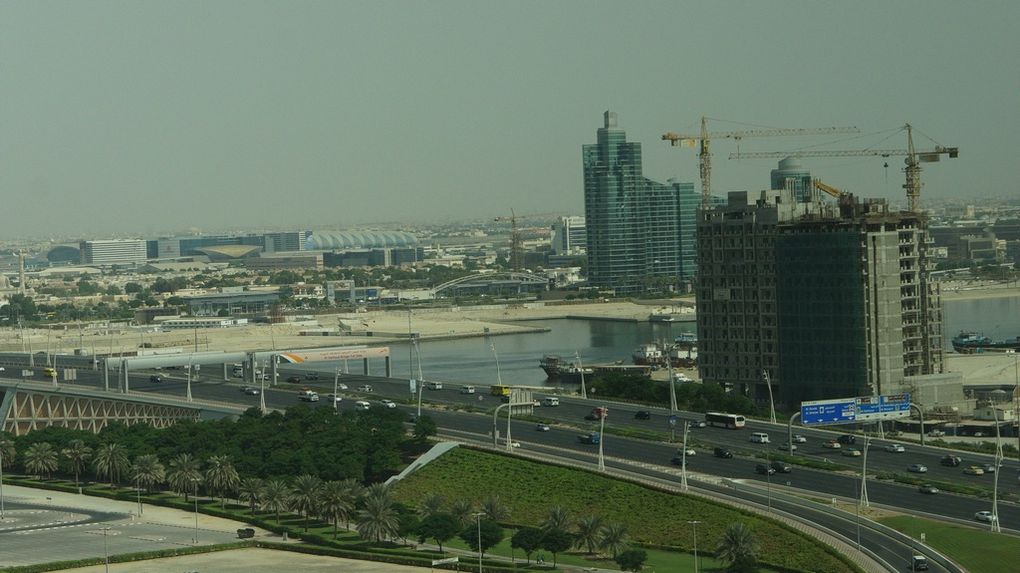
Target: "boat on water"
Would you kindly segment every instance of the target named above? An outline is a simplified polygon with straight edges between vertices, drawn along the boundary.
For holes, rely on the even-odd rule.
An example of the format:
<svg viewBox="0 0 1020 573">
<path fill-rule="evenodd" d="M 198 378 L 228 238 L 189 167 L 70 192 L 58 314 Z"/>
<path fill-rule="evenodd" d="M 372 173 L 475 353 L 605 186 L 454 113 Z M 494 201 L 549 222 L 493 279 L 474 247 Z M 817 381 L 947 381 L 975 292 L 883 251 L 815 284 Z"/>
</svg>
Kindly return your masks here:
<svg viewBox="0 0 1020 573">
<path fill-rule="evenodd" d="M 632 352 L 632 359 L 635 365 L 657 365 L 664 364 L 665 357 L 662 350 L 658 344 L 653 343 L 641 345 Z"/>
<path fill-rule="evenodd" d="M 685 368 L 694 368 L 697 364 L 697 348 L 693 343 L 672 345 L 665 347 L 656 343 L 641 345 L 632 354 L 633 363 L 637 365 L 646 365 L 659 368 L 669 366 Z"/>
<path fill-rule="evenodd" d="M 678 307 L 667 308 L 663 307 L 658 309 L 649 315 L 649 322 L 692 322 L 696 320 L 695 312 L 693 307 L 686 307 L 682 306 Z"/>
<path fill-rule="evenodd" d="M 952 339 L 952 343 L 954 350 L 958 353 L 973 353 L 987 351 L 995 351 L 1020 350 L 1020 337 L 1008 340 L 998 341 L 994 341 L 988 337 L 974 332 L 963 331 Z"/>
<path fill-rule="evenodd" d="M 675 344 L 680 346 L 689 348 L 696 346 L 698 341 L 697 334 L 692 332 L 685 333 L 680 333 L 674 340 Z"/>
<path fill-rule="evenodd" d="M 563 383 L 581 383 L 582 374 L 589 381 L 593 379 L 595 372 L 593 368 L 589 367 L 582 367 L 573 362 L 564 362 L 560 356 L 556 355 L 545 355 L 540 361 L 540 366 L 545 372 L 550 380 L 557 380 Z"/>
</svg>

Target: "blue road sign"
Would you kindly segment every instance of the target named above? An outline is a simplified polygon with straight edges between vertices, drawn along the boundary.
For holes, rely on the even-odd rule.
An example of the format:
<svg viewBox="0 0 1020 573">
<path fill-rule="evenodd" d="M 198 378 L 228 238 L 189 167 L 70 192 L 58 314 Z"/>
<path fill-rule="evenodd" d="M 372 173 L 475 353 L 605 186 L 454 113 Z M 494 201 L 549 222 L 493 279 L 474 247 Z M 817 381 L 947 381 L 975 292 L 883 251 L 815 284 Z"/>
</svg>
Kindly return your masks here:
<svg viewBox="0 0 1020 573">
<path fill-rule="evenodd" d="M 863 397 L 856 398 L 857 408 L 856 421 L 863 422 L 908 417 L 910 413 L 910 393 Z"/>
<path fill-rule="evenodd" d="M 805 426 L 818 425 L 852 423 L 856 420 L 857 407 L 855 398 L 801 402 L 801 424 Z"/>
</svg>

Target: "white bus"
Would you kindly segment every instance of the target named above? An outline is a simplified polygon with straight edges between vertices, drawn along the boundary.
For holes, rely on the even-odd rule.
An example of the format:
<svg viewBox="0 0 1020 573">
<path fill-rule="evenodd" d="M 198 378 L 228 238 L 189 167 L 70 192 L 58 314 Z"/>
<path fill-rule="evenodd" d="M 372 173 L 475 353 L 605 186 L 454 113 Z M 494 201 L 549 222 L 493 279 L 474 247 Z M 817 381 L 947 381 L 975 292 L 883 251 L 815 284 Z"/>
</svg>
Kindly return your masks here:
<svg viewBox="0 0 1020 573">
<path fill-rule="evenodd" d="M 707 412 L 705 415 L 705 421 L 707 425 L 735 429 L 743 428 L 745 425 L 745 417 L 742 415 L 713 412 Z"/>
</svg>

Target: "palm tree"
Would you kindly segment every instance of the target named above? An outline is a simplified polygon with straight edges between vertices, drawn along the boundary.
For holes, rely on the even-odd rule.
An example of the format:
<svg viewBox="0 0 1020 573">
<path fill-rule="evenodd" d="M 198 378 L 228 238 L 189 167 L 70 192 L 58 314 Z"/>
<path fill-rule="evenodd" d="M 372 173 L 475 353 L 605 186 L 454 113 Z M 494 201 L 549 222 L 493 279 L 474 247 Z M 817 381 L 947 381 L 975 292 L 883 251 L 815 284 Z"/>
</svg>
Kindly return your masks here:
<svg viewBox="0 0 1020 573">
<path fill-rule="evenodd" d="M 262 504 L 264 508 L 275 512 L 276 517 L 276 521 L 279 525 L 280 519 L 280 512 L 290 507 L 291 488 L 284 480 L 269 480 L 265 485 L 262 497 Z"/>
<path fill-rule="evenodd" d="M 362 497 L 366 499 L 371 498 L 384 498 L 390 501 L 391 490 L 390 486 L 382 482 L 377 482 L 363 488 Z"/>
<path fill-rule="evenodd" d="M 419 505 L 417 513 L 423 519 L 441 511 L 445 501 L 442 496 L 434 492 L 428 492 L 422 499 Z"/>
<path fill-rule="evenodd" d="M 238 501 L 246 501 L 250 504 L 251 515 L 254 516 L 256 505 L 261 502 L 265 489 L 265 485 L 262 479 L 252 477 L 241 479 L 238 489 Z"/>
<path fill-rule="evenodd" d="M 500 500 L 499 496 L 490 496 L 483 500 L 481 504 L 481 510 L 487 519 L 494 522 L 505 522 L 510 516 L 509 508 Z"/>
<path fill-rule="evenodd" d="M 304 515 L 304 530 L 308 532 L 309 520 L 310 516 L 318 509 L 320 491 L 322 487 L 322 481 L 317 477 L 307 474 L 298 477 L 295 481 L 290 501 L 290 508 Z"/>
<path fill-rule="evenodd" d="M 51 473 L 57 469 L 58 463 L 57 453 L 49 443 L 41 442 L 32 445 L 25 451 L 24 458 L 24 466 L 27 472 L 40 477 L 44 474 L 48 478 Z"/>
<path fill-rule="evenodd" d="M 219 493 L 221 498 L 221 509 L 225 509 L 225 498 L 227 493 L 234 490 L 238 485 L 240 480 L 239 476 L 228 455 L 222 455 L 220 456 L 211 456 L 208 460 L 209 467 L 207 468 L 205 478 L 207 484 L 213 491 Z"/>
<path fill-rule="evenodd" d="M 609 523 L 603 527 L 601 533 L 600 548 L 609 552 L 614 560 L 618 554 L 626 549 L 628 537 L 626 526 L 619 523 Z"/>
<path fill-rule="evenodd" d="M 549 509 L 546 517 L 541 524 L 541 529 L 546 531 L 553 530 L 560 530 L 567 531 L 569 528 L 569 512 L 561 506 L 554 506 Z"/>
<path fill-rule="evenodd" d="M 144 487 L 147 493 L 151 490 L 152 486 L 157 485 L 163 482 L 165 478 L 165 468 L 156 455 L 152 454 L 137 456 L 131 468 L 132 477 L 138 487 Z"/>
<path fill-rule="evenodd" d="M 472 520 L 472 516 L 475 511 L 474 505 L 472 501 L 465 499 L 458 499 L 453 502 L 450 509 L 450 513 L 459 520 L 461 524 L 466 526 Z"/>
<path fill-rule="evenodd" d="M 365 489 L 355 478 L 348 478 L 341 481 L 341 483 L 346 492 L 347 498 L 352 506 L 356 506 L 358 502 L 365 495 Z M 345 518 L 345 527 L 350 530 L 350 522 L 351 514 L 348 514 Z"/>
<path fill-rule="evenodd" d="M 126 450 L 123 445 L 112 443 L 107 443 L 97 449 L 93 458 L 93 464 L 98 477 L 108 477 L 111 486 L 117 481 L 119 481 L 121 476 L 130 466 Z"/>
<path fill-rule="evenodd" d="M 328 481 L 321 486 L 320 497 L 319 514 L 334 524 L 334 540 L 338 534 L 338 524 L 341 519 L 346 521 L 355 507 L 354 499 L 349 496 L 349 490 L 343 482 L 337 481 Z"/>
<path fill-rule="evenodd" d="M 376 496 L 366 496 L 364 508 L 359 514 L 357 529 L 362 538 L 374 539 L 377 544 L 385 537 L 392 537 L 396 535 L 399 529 L 399 518 L 388 495 L 378 495 Z"/>
<path fill-rule="evenodd" d="M 13 441 L 4 437 L 0 436 L 0 468 L 12 466 L 14 462 L 16 454 L 16 449 Z"/>
<path fill-rule="evenodd" d="M 752 571 L 756 562 L 757 543 L 751 530 L 743 523 L 738 522 L 728 525 L 716 548 L 716 557 L 729 564 L 728 570 L 743 571 Z"/>
<path fill-rule="evenodd" d="M 60 452 L 68 461 L 75 476 L 75 480 L 76 488 L 79 484 L 79 475 L 84 469 L 91 457 L 92 449 L 85 445 L 84 441 L 75 439 L 69 442 L 67 447 Z"/>
<path fill-rule="evenodd" d="M 185 497 L 185 502 L 189 502 L 189 496 L 193 489 L 197 492 L 197 484 L 201 482 L 203 478 L 200 461 L 196 459 L 187 453 L 181 453 L 173 458 L 169 463 L 169 470 L 167 473 L 167 482 L 172 490 L 178 493 L 183 493 Z"/>
<path fill-rule="evenodd" d="M 602 529 L 602 519 L 598 516 L 588 516 L 578 520 L 577 525 L 577 534 L 575 538 L 575 545 L 579 548 L 586 548 L 588 554 L 593 554 L 599 545 L 601 531 Z"/>
</svg>

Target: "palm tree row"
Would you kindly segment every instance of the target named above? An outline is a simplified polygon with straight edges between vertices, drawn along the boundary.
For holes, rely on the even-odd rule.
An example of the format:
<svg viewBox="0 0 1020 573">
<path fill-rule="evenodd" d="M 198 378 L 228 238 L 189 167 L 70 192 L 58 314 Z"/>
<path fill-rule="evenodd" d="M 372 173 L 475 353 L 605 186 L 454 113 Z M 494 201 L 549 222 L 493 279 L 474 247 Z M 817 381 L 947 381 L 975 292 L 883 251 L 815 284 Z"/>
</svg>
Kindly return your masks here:
<svg viewBox="0 0 1020 573">
<path fill-rule="evenodd" d="M 599 516 L 595 515 L 585 516 L 572 523 L 569 513 L 565 508 L 558 506 L 550 508 L 541 526 L 543 530 L 548 531 L 555 530 L 566 531 L 574 535 L 574 546 L 585 551 L 589 554 L 594 554 L 599 550 L 607 552 L 614 558 L 628 547 L 628 536 L 626 528 L 623 524 L 613 522 L 607 523 Z"/>
</svg>

